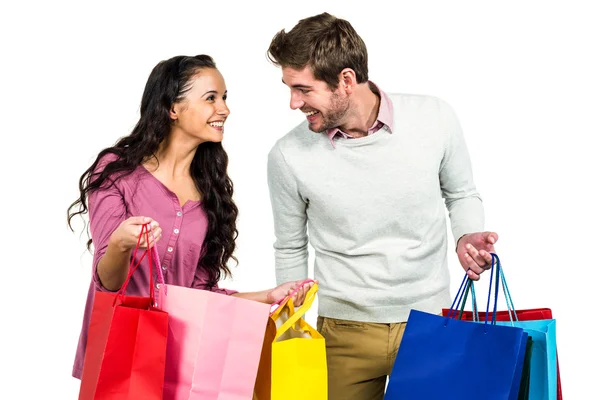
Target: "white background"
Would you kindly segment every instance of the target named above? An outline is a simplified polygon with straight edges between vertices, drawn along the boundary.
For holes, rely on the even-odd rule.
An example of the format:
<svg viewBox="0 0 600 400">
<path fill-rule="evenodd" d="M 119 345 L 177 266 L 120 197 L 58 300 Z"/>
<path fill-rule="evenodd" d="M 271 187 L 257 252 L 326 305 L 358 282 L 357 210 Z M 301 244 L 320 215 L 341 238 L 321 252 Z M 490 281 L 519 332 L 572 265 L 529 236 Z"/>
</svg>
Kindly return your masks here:
<svg viewBox="0 0 600 400">
<path fill-rule="evenodd" d="M 597 227 L 600 221 L 596 195 L 600 99 L 599 14 L 589 3 L 574 1 L 411 1 L 225 2 L 206 2 L 85 2 L 25 2 L 2 7 L 0 14 L 1 177 L 2 187 L 1 249 L 2 291 L 0 399 L 76 399 L 79 383 L 70 376 L 89 279 L 91 258 L 83 246 L 88 236 L 70 232 L 66 225 L 66 207 L 76 198 L 78 179 L 100 150 L 130 132 L 137 120 L 143 87 L 152 67 L 159 61 L 180 54 L 211 54 L 228 83 L 230 114 L 224 143 L 231 159 L 230 169 L 240 210 L 238 260 L 234 281 L 221 285 L 242 290 L 260 290 L 274 285 L 271 214 L 266 181 L 266 154 L 277 139 L 302 120 L 301 112 L 289 110 L 289 93 L 278 69 L 268 63 L 264 54 L 273 35 L 282 28 L 290 29 L 299 19 L 325 11 L 349 20 L 365 41 L 369 50 L 370 78 L 386 91 L 435 95 L 450 103 L 460 118 L 472 158 L 476 182 L 484 200 L 487 229 L 499 232 L 498 252 L 501 257 L 517 308 L 551 307 L 557 320 L 560 362 L 565 396 L 569 400 L 595 397 L 600 354 L 595 329 L 598 283 Z M 452 291 L 456 291 L 463 272 L 451 254 Z M 465 379 L 477 379 L 478 371 L 465 371 Z M 307 318 L 314 324 L 314 309 Z"/>
</svg>

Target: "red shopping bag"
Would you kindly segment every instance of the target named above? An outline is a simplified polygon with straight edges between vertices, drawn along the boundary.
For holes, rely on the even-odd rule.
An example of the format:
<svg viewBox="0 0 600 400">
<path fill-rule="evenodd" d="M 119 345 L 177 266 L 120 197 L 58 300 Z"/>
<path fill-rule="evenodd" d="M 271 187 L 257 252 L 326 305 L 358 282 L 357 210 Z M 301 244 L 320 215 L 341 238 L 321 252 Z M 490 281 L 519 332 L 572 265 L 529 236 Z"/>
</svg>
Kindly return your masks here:
<svg viewBox="0 0 600 400">
<path fill-rule="evenodd" d="M 152 270 L 152 252 L 146 251 L 135 267 L 136 254 L 143 234 L 148 235 L 147 226 L 143 227 L 133 256 L 129 274 L 121 289 L 116 294 L 96 291 L 92 310 L 80 389 L 79 400 L 107 400 L 111 399 L 128 400 L 145 400 L 162 399 L 164 380 L 168 326 L 168 314 L 154 308 L 155 302 L 151 272 L 149 297 L 125 296 L 125 291 L 131 277 L 142 261 L 147 255 Z"/>
<path fill-rule="evenodd" d="M 551 308 L 538 308 L 536 309 L 525 309 L 516 311 L 518 319 L 522 321 L 532 321 L 553 319 Z M 558 358 L 558 353 L 557 355 L 557 400 L 562 400 L 562 391 Z M 509 311 L 498 311 L 496 314 L 496 321 L 510 321 Z M 473 320 L 473 311 L 463 311 L 461 320 Z M 481 320 L 485 320 L 485 311 L 478 313 Z M 445 308 L 442 310 L 443 316 L 448 316 L 449 309 Z"/>
</svg>

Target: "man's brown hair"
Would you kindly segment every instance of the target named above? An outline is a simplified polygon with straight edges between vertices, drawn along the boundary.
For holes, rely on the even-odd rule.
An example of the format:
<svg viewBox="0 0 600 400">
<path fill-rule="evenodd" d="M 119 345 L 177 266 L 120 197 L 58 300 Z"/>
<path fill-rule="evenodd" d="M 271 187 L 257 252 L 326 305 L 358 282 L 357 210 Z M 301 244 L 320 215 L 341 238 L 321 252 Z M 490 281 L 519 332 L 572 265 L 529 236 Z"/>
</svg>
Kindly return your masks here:
<svg viewBox="0 0 600 400">
<path fill-rule="evenodd" d="M 326 82 L 329 88 L 333 90 L 339 86 L 339 73 L 345 68 L 351 68 L 355 72 L 358 83 L 368 82 L 368 58 L 366 45 L 348 21 L 336 17 L 327 13 L 323 13 L 318 15 L 300 20 L 287 34 L 283 29 L 274 36 L 269 47 L 267 55 L 272 63 L 283 68 L 288 67 L 300 70 L 309 65 L 316 79 Z"/>
</svg>

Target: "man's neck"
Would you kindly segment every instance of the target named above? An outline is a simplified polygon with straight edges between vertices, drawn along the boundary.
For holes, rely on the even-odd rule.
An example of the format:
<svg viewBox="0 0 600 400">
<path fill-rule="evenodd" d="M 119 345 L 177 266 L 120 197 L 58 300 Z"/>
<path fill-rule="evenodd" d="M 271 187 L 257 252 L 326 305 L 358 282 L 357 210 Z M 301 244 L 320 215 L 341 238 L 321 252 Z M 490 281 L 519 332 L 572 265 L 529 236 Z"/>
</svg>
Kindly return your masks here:
<svg viewBox="0 0 600 400">
<path fill-rule="evenodd" d="M 357 85 L 357 89 L 354 91 L 351 106 L 350 114 L 347 122 L 338 128 L 352 137 L 362 137 L 367 135 L 370 128 L 374 125 L 379 113 L 380 101 L 380 95 L 376 93 L 377 89 L 371 87 L 371 83 L 367 82 L 362 84 Z"/>
</svg>

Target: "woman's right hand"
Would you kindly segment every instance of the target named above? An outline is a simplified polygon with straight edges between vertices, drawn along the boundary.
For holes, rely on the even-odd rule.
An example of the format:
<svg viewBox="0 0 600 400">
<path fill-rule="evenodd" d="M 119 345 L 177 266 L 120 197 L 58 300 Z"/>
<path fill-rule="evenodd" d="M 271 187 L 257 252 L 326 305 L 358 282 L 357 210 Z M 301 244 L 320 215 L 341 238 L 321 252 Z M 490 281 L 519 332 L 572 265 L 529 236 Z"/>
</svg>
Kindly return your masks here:
<svg viewBox="0 0 600 400">
<path fill-rule="evenodd" d="M 298 280 L 284 283 L 268 291 L 267 296 L 267 303 L 272 304 L 280 301 L 289 295 L 293 295 L 292 299 L 295 307 L 299 307 L 303 304 L 306 295 L 310 289 L 317 281 L 306 282 L 303 280 Z"/>
<path fill-rule="evenodd" d="M 140 241 L 140 249 L 152 248 L 157 241 L 161 239 L 162 231 L 157 221 L 156 221 L 151 218 L 142 216 L 133 216 L 122 222 L 112 234 L 110 240 L 123 252 L 127 252 L 135 248 L 138 242 L 139 236 L 142 230 L 143 225 L 150 224 L 149 243 L 146 243 L 146 235 L 143 235 Z"/>
</svg>

